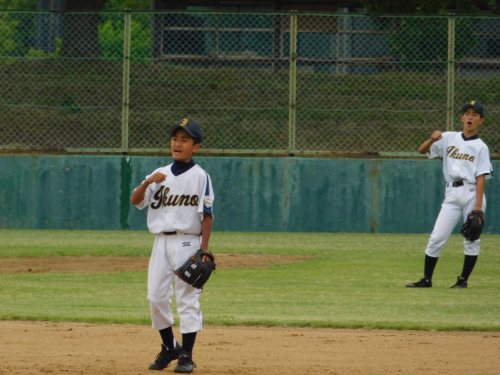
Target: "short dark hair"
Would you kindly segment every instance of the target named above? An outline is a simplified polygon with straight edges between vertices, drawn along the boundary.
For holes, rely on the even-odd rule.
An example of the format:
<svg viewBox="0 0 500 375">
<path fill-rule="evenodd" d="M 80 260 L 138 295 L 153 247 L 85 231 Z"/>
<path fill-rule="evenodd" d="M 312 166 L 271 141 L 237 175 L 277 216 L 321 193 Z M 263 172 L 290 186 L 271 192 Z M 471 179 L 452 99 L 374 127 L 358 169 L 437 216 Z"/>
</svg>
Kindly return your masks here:
<svg viewBox="0 0 500 375">
<path fill-rule="evenodd" d="M 199 144 L 201 144 L 201 139 L 198 137 L 192 137 L 187 131 L 186 133 L 193 139 L 193 143 L 194 145 Z M 178 127 L 180 128 L 175 129 L 172 133 L 172 138 L 178 130 L 183 129 L 183 128 Z"/>
</svg>

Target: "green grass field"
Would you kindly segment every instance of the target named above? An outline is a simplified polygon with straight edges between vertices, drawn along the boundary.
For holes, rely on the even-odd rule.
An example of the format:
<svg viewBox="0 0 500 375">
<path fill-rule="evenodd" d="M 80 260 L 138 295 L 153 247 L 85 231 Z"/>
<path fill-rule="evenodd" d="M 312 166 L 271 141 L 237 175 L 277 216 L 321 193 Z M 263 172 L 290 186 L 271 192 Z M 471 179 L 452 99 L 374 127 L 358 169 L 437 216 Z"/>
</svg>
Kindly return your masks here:
<svg viewBox="0 0 500 375">
<path fill-rule="evenodd" d="M 311 259 L 298 263 L 276 265 L 268 267 L 220 270 L 210 280 L 203 292 L 201 301 L 205 324 L 283 325 L 294 326 L 445 330 L 500 330 L 500 271 L 500 235 L 483 235 L 481 253 L 467 290 L 449 289 L 461 271 L 463 259 L 462 237 L 454 234 L 443 251 L 435 272 L 433 288 L 422 290 L 405 289 L 404 284 L 420 279 L 423 269 L 424 249 L 429 235 L 297 233 L 244 233 L 214 232 L 210 248 L 217 253 L 312 255 Z M 150 324 L 149 307 L 146 297 L 147 272 L 107 274 L 32 273 L 18 274 L 0 274 L 0 319 L 12 319 Z M 153 242 L 153 236 L 147 232 L 0 230 L 0 258 L 29 256 L 104 255 L 148 256 Z"/>
</svg>

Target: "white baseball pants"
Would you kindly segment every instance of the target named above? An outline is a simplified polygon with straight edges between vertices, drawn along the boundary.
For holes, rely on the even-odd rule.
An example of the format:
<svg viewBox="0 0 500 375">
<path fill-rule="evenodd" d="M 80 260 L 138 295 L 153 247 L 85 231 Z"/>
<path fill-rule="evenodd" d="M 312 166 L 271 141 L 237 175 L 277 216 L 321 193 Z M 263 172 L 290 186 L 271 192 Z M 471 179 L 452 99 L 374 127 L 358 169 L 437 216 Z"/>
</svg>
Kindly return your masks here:
<svg viewBox="0 0 500 375">
<path fill-rule="evenodd" d="M 194 288 L 176 276 L 173 272 L 191 257 L 201 246 L 201 236 L 197 235 L 183 234 L 170 235 L 158 234 L 155 240 L 149 265 L 148 280 L 148 299 L 150 303 L 152 323 L 153 328 L 160 330 L 170 327 L 174 324 L 174 316 L 171 308 L 172 298 L 174 294 L 174 281 L 175 285 L 176 306 L 180 321 L 180 333 L 190 333 L 202 330 L 202 314 L 200 310 L 199 298 L 201 293 L 199 289 Z"/>
<path fill-rule="evenodd" d="M 469 213 L 473 210 L 476 202 L 476 186 L 473 184 L 464 183 L 464 185 L 457 187 L 453 187 L 449 183 L 446 189 L 444 201 L 429 240 L 425 253 L 429 256 L 436 258 L 440 256 L 441 251 L 445 244 L 448 240 L 453 230 L 459 221 L 465 222 Z M 472 242 L 464 239 L 464 254 L 478 257 L 480 248 L 480 239 Z M 486 207 L 486 200 L 483 195 L 483 205 L 482 210 L 485 211 Z"/>
</svg>

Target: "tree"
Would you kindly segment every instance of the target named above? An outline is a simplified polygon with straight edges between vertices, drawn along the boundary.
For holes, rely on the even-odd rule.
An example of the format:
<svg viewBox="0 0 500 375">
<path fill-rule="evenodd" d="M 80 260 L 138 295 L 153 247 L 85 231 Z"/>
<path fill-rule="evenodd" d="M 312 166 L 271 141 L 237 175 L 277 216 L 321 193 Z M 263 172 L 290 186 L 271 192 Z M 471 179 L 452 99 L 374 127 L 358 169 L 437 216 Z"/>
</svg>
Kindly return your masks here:
<svg viewBox="0 0 500 375">
<path fill-rule="evenodd" d="M 80 58 L 96 58 L 101 57 L 101 52 L 99 48 L 98 31 L 100 16 L 98 12 L 105 10 L 144 9 L 149 9 L 149 0 L 67 0 L 67 12 L 80 12 L 80 14 L 76 13 L 69 13 L 65 15 L 64 24 L 64 35 L 63 44 L 60 55 L 65 57 Z M 95 13 L 87 13 L 84 11 L 90 11 Z"/>
<path fill-rule="evenodd" d="M 64 23 L 64 37 L 60 55 L 64 57 L 79 58 L 97 58 L 101 56 L 98 37 L 98 27 L 100 17 L 98 13 L 103 7 L 108 0 L 88 0 L 84 1 L 78 0 L 67 0 L 67 11 L 72 13 L 65 14 Z"/>
<path fill-rule="evenodd" d="M 109 0 L 102 9 L 105 10 L 123 10 L 127 9 L 136 10 L 150 10 L 150 5 L 149 0 Z"/>
<path fill-rule="evenodd" d="M 493 14 L 498 15 L 500 14 L 500 0 L 489 0 L 488 3 L 488 7 L 492 12 Z"/>
<path fill-rule="evenodd" d="M 0 39 L 0 65 L 4 62 L 1 58 L 8 57 L 17 47 L 15 38 L 16 28 L 18 22 L 12 21 L 8 19 L 8 15 L 4 14 L 0 14 L 0 35 L 2 36 Z"/>
<path fill-rule="evenodd" d="M 36 10 L 37 8 L 37 0 L 0 0 L 0 9 L 9 10 L 25 10 L 27 11 L 32 10 Z"/>
<path fill-rule="evenodd" d="M 448 22 L 444 19 L 425 17 L 432 15 L 444 15 L 449 14 L 446 8 L 451 7 L 462 13 L 469 14 L 476 14 L 480 11 L 467 0 L 409 0 L 405 1 L 389 0 L 363 0 L 368 12 L 373 13 L 382 13 L 409 14 L 422 15 L 418 17 L 406 17 L 390 18 L 378 17 L 374 18 L 374 23 L 378 28 L 390 31 L 387 37 L 388 44 L 396 58 L 404 67 L 415 70 L 426 71 L 434 68 L 443 69 L 448 58 Z M 455 22 L 455 59 L 459 59 L 465 56 L 470 49 L 477 44 L 477 38 L 472 29 L 472 24 L 479 21 L 468 18 L 457 18 Z"/>
<path fill-rule="evenodd" d="M 480 12 L 477 7 L 471 4 L 470 0 L 407 0 L 403 1 L 397 0 L 362 0 L 368 13 L 403 14 L 411 14 L 436 15 L 445 14 L 449 7 L 457 9 L 461 14 L 472 14 L 476 15 Z M 490 3 L 495 2 L 495 0 L 490 0 Z"/>
</svg>

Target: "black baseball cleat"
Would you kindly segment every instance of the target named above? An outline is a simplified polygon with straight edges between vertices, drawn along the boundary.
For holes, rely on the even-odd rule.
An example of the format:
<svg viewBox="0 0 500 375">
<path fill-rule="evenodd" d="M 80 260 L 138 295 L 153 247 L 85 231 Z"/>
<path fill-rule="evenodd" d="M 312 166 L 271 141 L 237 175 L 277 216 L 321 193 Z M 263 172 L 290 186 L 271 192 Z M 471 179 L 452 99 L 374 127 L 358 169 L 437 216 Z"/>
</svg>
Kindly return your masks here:
<svg viewBox="0 0 500 375">
<path fill-rule="evenodd" d="M 450 288 L 467 288 L 467 280 L 464 278 L 460 276 L 457 278 L 457 282 Z"/>
<path fill-rule="evenodd" d="M 419 281 L 414 283 L 410 283 L 405 286 L 408 288 L 428 288 L 432 287 L 432 280 L 427 278 L 423 278 Z"/>
<path fill-rule="evenodd" d="M 177 373 L 189 373 L 193 372 L 193 368 L 196 367 L 192 359 L 192 354 L 186 352 L 182 352 L 179 357 L 178 361 L 178 365 L 174 368 L 174 372 Z"/>
<path fill-rule="evenodd" d="M 169 351 L 166 346 L 162 342 L 162 348 L 161 352 L 157 356 L 155 362 L 149 366 L 149 370 L 162 370 L 168 367 L 171 362 L 176 359 L 180 356 L 182 350 L 181 346 L 177 343 L 175 348 Z"/>
</svg>

